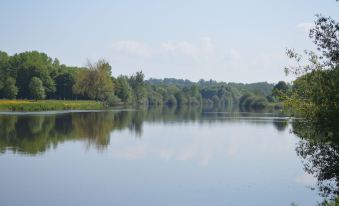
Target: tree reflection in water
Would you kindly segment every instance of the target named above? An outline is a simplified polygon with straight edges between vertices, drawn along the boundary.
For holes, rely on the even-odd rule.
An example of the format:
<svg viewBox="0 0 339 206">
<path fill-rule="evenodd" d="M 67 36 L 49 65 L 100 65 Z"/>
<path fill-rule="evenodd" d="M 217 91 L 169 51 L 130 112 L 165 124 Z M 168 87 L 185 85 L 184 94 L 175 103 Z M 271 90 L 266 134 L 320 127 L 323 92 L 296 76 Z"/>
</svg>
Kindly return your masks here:
<svg viewBox="0 0 339 206">
<path fill-rule="evenodd" d="M 143 108 L 133 111 L 129 110 L 115 111 L 59 113 L 60 114 L 52 114 L 6 115 L 4 114 L 0 115 L 0 152 L 10 151 L 33 155 L 45 152 L 49 149 L 57 147 L 57 145 L 66 141 L 79 140 L 87 142 L 89 146 L 93 146 L 99 150 L 105 149 L 109 144 L 111 132 L 118 130 L 128 129 L 134 133 L 136 137 L 141 138 L 143 126 L 143 122 L 163 122 L 167 124 L 186 122 L 190 122 L 211 123 L 225 121 L 239 121 L 243 118 L 262 116 L 263 114 L 240 112 L 232 112 L 232 107 L 226 108 L 222 107 L 213 108 L 191 107 L 151 107 L 149 108 Z M 264 124 L 273 124 L 276 129 L 280 130 L 284 130 L 288 124 L 286 120 L 278 119 L 268 119 L 266 122 L 261 119 L 252 119 L 247 123 Z"/>
<path fill-rule="evenodd" d="M 0 152 L 11 151 L 16 153 L 20 153 L 34 155 L 42 153 L 66 141 L 85 141 L 89 146 L 93 146 L 98 150 L 103 150 L 109 145 L 111 132 L 118 130 L 129 130 L 133 132 L 135 136 L 141 138 L 142 134 L 143 122 L 162 122 L 168 124 L 184 122 L 196 122 L 203 123 L 245 121 L 250 124 L 271 124 L 278 131 L 285 131 L 288 127 L 288 122 L 286 119 L 270 114 L 267 119 L 264 118 L 266 113 L 255 114 L 242 111 L 233 113 L 232 110 L 225 108 L 175 107 L 151 107 L 151 108 L 129 111 L 79 112 L 71 113 L 49 114 L 11 115 L 0 114 Z M 311 122 L 300 120 L 294 120 L 292 123 L 292 132 L 300 138 L 300 140 L 297 145 L 296 152 L 302 159 L 305 171 L 318 179 L 317 184 L 320 194 L 327 200 L 332 200 L 338 197 L 339 191 L 339 118 L 325 121 Z"/>
<path fill-rule="evenodd" d="M 297 154 L 302 158 L 305 171 L 318 179 L 317 184 L 320 194 L 327 200 L 333 200 L 338 197 L 339 191 L 339 130 L 338 119 L 330 119 L 332 120 L 314 121 L 313 122 L 302 120 L 295 120 L 293 123 L 293 133 L 301 138 L 296 149 Z"/>
<path fill-rule="evenodd" d="M 111 112 L 80 112 L 76 113 L 71 113 L 52 115 L 0 115 L 0 151 L 11 150 L 14 152 L 20 152 L 34 155 L 45 151 L 52 147 L 56 147 L 58 144 L 68 140 L 87 140 L 89 145 L 95 145 L 97 149 L 104 149 L 109 143 L 109 135 L 111 131 L 128 127 L 133 128 L 136 133 L 141 132 L 135 128 L 140 128 L 142 126 L 132 126 L 136 122 L 130 120 L 135 118 L 136 113 L 126 112 L 117 113 Z"/>
</svg>

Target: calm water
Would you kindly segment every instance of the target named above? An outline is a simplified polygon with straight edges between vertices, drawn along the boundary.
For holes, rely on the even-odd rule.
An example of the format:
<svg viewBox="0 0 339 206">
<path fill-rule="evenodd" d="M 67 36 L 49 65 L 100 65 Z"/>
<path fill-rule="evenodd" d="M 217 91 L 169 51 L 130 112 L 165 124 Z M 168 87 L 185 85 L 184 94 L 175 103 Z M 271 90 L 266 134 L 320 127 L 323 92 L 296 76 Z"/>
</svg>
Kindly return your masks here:
<svg viewBox="0 0 339 206">
<path fill-rule="evenodd" d="M 292 131 L 291 121 L 278 115 L 269 113 L 253 113 L 225 112 L 221 110 L 215 110 L 164 108 L 156 108 L 147 110 L 68 112 L 0 114 L 0 205 L 9 206 L 20 205 L 83 205 L 192 205 L 291 205 L 292 201 L 300 205 L 314 205 L 321 200 L 317 190 L 312 189 L 316 184 L 316 178 L 305 172 L 302 159 L 296 151 L 301 141 Z"/>
</svg>

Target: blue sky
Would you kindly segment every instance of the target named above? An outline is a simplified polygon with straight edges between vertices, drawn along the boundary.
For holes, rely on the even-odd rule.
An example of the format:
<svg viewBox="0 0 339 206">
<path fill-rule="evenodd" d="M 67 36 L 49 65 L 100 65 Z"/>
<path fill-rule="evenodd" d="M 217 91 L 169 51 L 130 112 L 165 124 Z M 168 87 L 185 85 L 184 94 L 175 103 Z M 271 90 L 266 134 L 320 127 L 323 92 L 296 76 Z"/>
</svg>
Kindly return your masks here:
<svg viewBox="0 0 339 206">
<path fill-rule="evenodd" d="M 37 50 L 46 53 L 53 58 L 57 57 L 62 63 L 69 65 L 84 66 L 87 60 L 95 61 L 101 58 L 108 60 L 112 66 L 112 75 L 125 74 L 131 74 L 139 70 L 143 70 L 147 78 L 153 77 L 160 78 L 168 77 L 185 78 L 192 80 L 207 79 L 211 78 L 221 81 L 245 82 L 289 80 L 294 78 L 284 76 L 283 68 L 291 63 L 285 55 L 285 48 L 295 48 L 299 51 L 314 48 L 311 41 L 308 37 L 307 30 L 312 24 L 317 13 L 339 20 L 339 3 L 334 0 L 261 0 L 254 1 L 214 0 L 205 1 L 193 0 L 179 0 L 161 1 L 150 0 L 138 1 L 134 0 L 108 1 L 61 0 L 55 1 L 29 0 L 25 1 L 13 0 L 2 0 L 0 4 L 0 49 L 12 54 L 29 50 Z"/>
</svg>

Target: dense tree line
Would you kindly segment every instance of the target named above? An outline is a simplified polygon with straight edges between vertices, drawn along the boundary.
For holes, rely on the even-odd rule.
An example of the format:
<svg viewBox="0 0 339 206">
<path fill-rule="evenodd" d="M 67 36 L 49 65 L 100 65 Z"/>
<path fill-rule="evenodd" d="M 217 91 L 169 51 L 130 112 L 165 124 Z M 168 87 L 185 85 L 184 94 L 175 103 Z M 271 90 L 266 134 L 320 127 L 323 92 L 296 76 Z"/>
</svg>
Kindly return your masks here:
<svg viewBox="0 0 339 206">
<path fill-rule="evenodd" d="M 145 81 L 154 88 L 161 88 L 167 90 L 167 94 L 165 99 L 170 101 L 165 101 L 166 105 L 176 101 L 179 104 L 199 104 L 220 106 L 231 105 L 238 105 L 246 109 L 261 109 L 269 105 L 280 101 L 276 94 L 274 95 L 272 92 L 278 84 L 276 85 L 265 82 L 251 83 L 252 84 L 234 83 L 219 82 L 212 80 L 204 80 L 202 79 L 197 82 L 193 82 L 189 80 L 170 78 L 163 79 L 150 79 Z M 253 104 L 242 105 L 240 100 L 248 97 L 249 96 L 253 97 L 252 102 Z M 190 88 L 195 88 L 200 91 L 200 95 L 189 92 Z M 284 82 L 285 85 L 288 85 Z"/>
<path fill-rule="evenodd" d="M 264 82 L 249 84 L 217 82 L 213 80 L 206 81 L 202 79 L 197 82 L 187 80 L 170 78 L 145 80 L 145 76 L 141 71 L 129 76 L 124 76 L 112 77 L 111 66 L 104 60 L 100 60 L 94 63 L 89 62 L 85 67 L 72 67 L 61 64 L 58 59 L 53 59 L 45 54 L 34 51 L 30 51 L 17 54 L 11 56 L 4 52 L 0 52 L 0 98 L 9 99 L 31 99 L 35 100 L 44 99 L 63 99 L 72 100 L 81 99 L 101 101 L 108 106 L 120 104 L 147 105 L 215 105 L 219 106 L 232 105 L 236 105 L 242 100 L 249 95 L 255 97 L 251 104 L 244 104 L 243 106 L 260 108 L 275 100 L 271 98 L 274 85 Z M 259 100 L 260 104 L 255 104 L 255 100 Z"/>
<path fill-rule="evenodd" d="M 0 52 L 0 97 L 10 99 L 41 99 L 45 98 L 50 99 L 50 98 L 59 99 L 72 99 L 76 98 L 75 94 L 72 89 L 75 81 L 75 76 L 82 69 L 74 67 L 69 67 L 60 64 L 58 60 L 50 58 L 46 54 L 35 51 L 25 52 L 10 56 L 4 52 Z"/>
</svg>

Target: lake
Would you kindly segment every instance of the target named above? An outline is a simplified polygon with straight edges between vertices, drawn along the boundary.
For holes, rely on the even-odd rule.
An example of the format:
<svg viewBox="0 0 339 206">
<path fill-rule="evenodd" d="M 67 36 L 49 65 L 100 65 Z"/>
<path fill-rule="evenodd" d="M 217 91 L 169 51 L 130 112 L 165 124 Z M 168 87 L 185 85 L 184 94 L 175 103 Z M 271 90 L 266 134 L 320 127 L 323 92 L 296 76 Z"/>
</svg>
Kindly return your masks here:
<svg viewBox="0 0 339 206">
<path fill-rule="evenodd" d="M 322 199 L 316 186 L 317 178 L 304 169 L 304 162 L 298 151 L 303 142 L 292 130 L 292 120 L 275 113 L 229 111 L 224 109 L 180 108 L 160 107 L 156 108 L 133 110 L 43 112 L 29 113 L 0 113 L 0 205 L 8 206 L 25 205 L 73 205 L 158 205 L 261 205 L 290 205 L 294 203 L 300 205 L 314 205 Z"/>
</svg>

